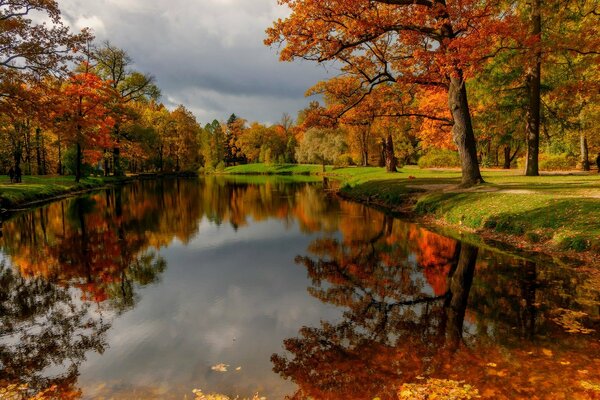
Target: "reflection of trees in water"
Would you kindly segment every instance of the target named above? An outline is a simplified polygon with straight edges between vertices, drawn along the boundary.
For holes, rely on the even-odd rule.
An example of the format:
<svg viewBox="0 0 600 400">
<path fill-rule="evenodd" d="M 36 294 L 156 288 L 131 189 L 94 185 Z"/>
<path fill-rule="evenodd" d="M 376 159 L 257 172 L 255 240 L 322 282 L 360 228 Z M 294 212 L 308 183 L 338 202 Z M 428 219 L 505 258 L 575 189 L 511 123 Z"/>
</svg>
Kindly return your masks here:
<svg viewBox="0 0 600 400">
<path fill-rule="evenodd" d="M 299 389 L 291 398 L 298 399 L 397 398 L 397 392 L 402 383 L 417 382 L 419 376 L 447 378 L 475 384 L 487 398 L 511 398 L 536 394 L 544 398 L 579 395 L 589 399 L 590 393 L 580 385 L 579 371 L 600 367 L 600 360 L 588 354 L 600 354 L 598 341 L 585 336 L 570 337 L 549 318 L 553 309 L 567 306 L 579 310 L 591 299 L 572 289 L 583 278 L 565 270 L 541 269 L 531 262 L 484 253 L 478 263 L 479 250 L 468 244 L 452 246 L 442 239 L 408 224 L 381 217 L 377 229 L 347 230 L 343 240 L 328 238 L 317 239 L 309 247 L 310 256 L 297 256 L 296 261 L 305 267 L 312 282 L 309 293 L 324 302 L 341 307 L 345 310 L 341 322 L 321 322 L 320 327 L 303 327 L 298 337 L 284 340 L 286 355 L 273 355 L 274 370 L 297 384 Z M 586 320 L 586 326 L 593 327 L 598 324 L 598 313 L 590 308 L 593 318 Z M 595 368 L 588 377 L 600 380 L 600 372 Z M 563 387 L 544 383 L 564 380 Z M 599 299 L 597 289 L 592 298 Z"/>
<path fill-rule="evenodd" d="M 98 310 L 110 310 L 118 314 L 134 307 L 139 298 L 138 288 L 157 282 L 166 267 L 166 261 L 156 252 L 159 246 L 179 237 L 184 241 L 197 230 L 196 222 L 185 214 L 195 207 L 187 207 L 181 200 L 194 201 L 193 191 L 178 191 L 168 187 L 169 193 L 163 191 L 164 186 L 176 183 L 148 184 L 118 188 L 99 194 L 58 203 L 21 215 L 7 222 L 4 227 L 3 250 L 10 258 L 13 268 L 2 266 L 0 348 L 0 384 L 25 383 L 37 391 L 57 384 L 63 397 L 76 390 L 78 368 L 88 351 L 103 352 L 105 347 L 104 334 L 110 326 L 99 317 Z M 182 207 L 178 218 L 169 219 L 176 211 L 167 207 L 162 214 L 160 206 Z M 97 305 L 91 308 L 91 302 Z"/>
<path fill-rule="evenodd" d="M 171 242 L 176 237 L 186 242 L 197 230 L 197 221 L 189 215 L 196 207 L 188 205 L 197 198 L 192 186 L 183 186 L 178 190 L 175 181 L 158 181 L 116 188 L 99 194 L 57 203 L 16 217 L 5 224 L 4 252 L 9 255 L 13 265 L 25 276 L 44 277 L 65 286 L 76 287 L 81 291 L 83 300 L 92 301 L 120 312 L 134 306 L 138 297 L 135 288 L 156 282 L 166 267 L 165 260 L 156 252 L 160 247 Z"/>
<path fill-rule="evenodd" d="M 285 221 L 290 224 L 295 220 L 303 232 L 327 231 L 332 232 L 336 230 L 340 218 L 336 213 L 339 209 L 339 202 L 324 197 L 319 186 L 303 183 L 292 183 L 275 180 L 263 179 L 257 184 L 249 183 L 239 179 L 229 180 L 209 177 L 202 181 L 201 190 L 202 196 L 202 208 L 201 215 L 205 215 L 208 220 L 218 225 L 229 223 L 235 230 L 248 225 L 250 218 L 255 221 L 263 221 L 269 218 L 275 218 Z"/>
<path fill-rule="evenodd" d="M 103 352 L 106 346 L 105 334 L 111 325 L 90 313 L 88 304 L 74 300 L 68 289 L 61 287 L 42 278 L 24 278 L 4 264 L 0 264 L 0 340 L 0 385 L 11 383 L 27 384 L 35 393 L 56 384 L 64 393 L 76 391 L 75 386 L 78 375 L 78 369 L 88 351 Z M 62 372 L 53 372 L 55 366 Z"/>
</svg>

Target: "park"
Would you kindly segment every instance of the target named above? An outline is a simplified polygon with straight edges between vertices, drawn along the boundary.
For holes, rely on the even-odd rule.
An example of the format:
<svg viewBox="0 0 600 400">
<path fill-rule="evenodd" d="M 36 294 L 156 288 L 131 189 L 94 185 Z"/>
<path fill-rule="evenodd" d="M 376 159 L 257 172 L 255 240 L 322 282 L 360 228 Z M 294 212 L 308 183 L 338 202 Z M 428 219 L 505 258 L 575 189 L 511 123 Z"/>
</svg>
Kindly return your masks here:
<svg viewBox="0 0 600 400">
<path fill-rule="evenodd" d="M 600 44 L 599 0 L 566 1 L 314 0 L 175 0 L 168 10 L 160 0 L 84 4 L 69 0 L 0 0 L 0 400 L 102 399 L 245 400 L 598 399 L 600 394 Z"/>
</svg>

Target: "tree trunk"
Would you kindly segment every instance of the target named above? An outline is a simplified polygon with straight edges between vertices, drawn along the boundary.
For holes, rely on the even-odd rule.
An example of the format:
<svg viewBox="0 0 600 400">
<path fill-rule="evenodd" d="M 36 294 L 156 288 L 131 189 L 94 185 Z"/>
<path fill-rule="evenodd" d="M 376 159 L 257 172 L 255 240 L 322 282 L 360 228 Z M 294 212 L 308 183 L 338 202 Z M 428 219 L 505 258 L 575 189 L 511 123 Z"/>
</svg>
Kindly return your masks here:
<svg viewBox="0 0 600 400">
<path fill-rule="evenodd" d="M 511 147 L 510 145 L 506 145 L 504 148 L 504 162 L 503 169 L 510 169 L 512 160 L 511 159 Z"/>
<path fill-rule="evenodd" d="M 62 152 L 61 139 L 59 135 L 57 143 L 58 147 L 58 162 L 57 171 L 58 175 L 63 175 L 62 156 Z"/>
<path fill-rule="evenodd" d="M 581 160 L 582 168 L 585 171 L 590 171 L 589 152 L 587 139 L 584 133 L 582 131 L 580 134 Z"/>
<path fill-rule="evenodd" d="M 527 84 L 529 91 L 529 107 L 527 115 L 526 137 L 527 141 L 527 145 L 526 176 L 539 176 L 539 153 L 540 131 L 540 110 L 541 96 L 540 92 L 541 84 L 541 49 L 539 41 L 534 52 L 534 64 L 528 74 L 527 79 Z M 532 0 L 531 11 L 532 35 L 537 37 L 541 42 L 541 0 Z"/>
<path fill-rule="evenodd" d="M 362 130 L 360 134 L 361 156 L 361 165 L 365 167 L 368 166 L 369 160 L 369 153 L 368 149 L 369 145 L 369 133 L 370 127 L 367 126 Z"/>
<path fill-rule="evenodd" d="M 385 143 L 385 156 L 386 172 L 397 172 L 397 163 L 396 158 L 394 153 L 394 149 L 392 137 L 391 133 L 388 133 L 387 139 Z"/>
<path fill-rule="evenodd" d="M 386 142 L 383 138 L 381 141 L 381 148 L 378 166 L 380 167 L 384 167 L 386 164 Z"/>
<path fill-rule="evenodd" d="M 462 71 L 458 70 L 458 77 L 450 77 L 449 96 L 449 105 L 454 121 L 454 125 L 452 131 L 454 141 L 458 148 L 461 161 L 462 175 L 462 179 L 461 186 L 468 187 L 484 182 L 480 172 L 479 165 L 477 159 L 477 148 L 476 141 L 473 130 L 467 95 L 466 86 L 465 82 L 462 77 Z"/>
<path fill-rule="evenodd" d="M 76 174 L 75 178 L 76 182 L 80 182 L 80 181 L 82 174 L 82 151 L 81 146 L 78 142 L 76 145 Z"/>
<path fill-rule="evenodd" d="M 159 147 L 159 171 L 162 172 L 163 172 L 163 147 L 162 143 Z"/>
<path fill-rule="evenodd" d="M 37 127 L 36 130 L 35 142 L 36 150 L 37 175 L 43 175 L 42 162 L 41 138 L 41 128 Z"/>
<path fill-rule="evenodd" d="M 116 144 L 113 149 L 113 168 L 115 176 L 123 176 L 124 174 L 121 166 L 120 147 L 120 128 L 117 123 L 114 128 L 115 132 Z"/>
<path fill-rule="evenodd" d="M 32 167 L 32 155 L 31 134 L 31 130 L 29 122 L 28 121 L 25 125 L 25 160 L 27 167 L 27 175 L 32 175 L 33 168 Z"/>
</svg>

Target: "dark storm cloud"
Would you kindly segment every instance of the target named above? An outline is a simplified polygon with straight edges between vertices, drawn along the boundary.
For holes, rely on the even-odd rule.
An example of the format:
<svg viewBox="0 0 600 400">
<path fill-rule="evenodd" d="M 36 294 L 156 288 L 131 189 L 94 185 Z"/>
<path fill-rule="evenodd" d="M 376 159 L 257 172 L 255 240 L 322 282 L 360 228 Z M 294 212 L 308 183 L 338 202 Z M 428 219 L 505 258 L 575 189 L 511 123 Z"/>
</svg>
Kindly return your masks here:
<svg viewBox="0 0 600 400">
<path fill-rule="evenodd" d="M 102 0 L 94 1 L 62 0 L 60 4 L 65 18 L 74 27 L 90 26 L 94 31 L 98 42 L 108 40 L 128 51 L 136 63 L 137 69 L 155 76 L 163 92 L 163 101 L 170 107 L 182 103 L 196 114 L 202 123 L 215 119 L 223 120 L 233 112 L 249 120 L 276 122 L 285 111 L 293 115 L 310 101 L 303 96 L 307 88 L 328 76 L 327 68 L 311 63 L 279 63 L 276 51 L 263 45 L 264 31 L 276 18 L 284 16 L 286 11 L 273 0 L 170 0 Z"/>
</svg>

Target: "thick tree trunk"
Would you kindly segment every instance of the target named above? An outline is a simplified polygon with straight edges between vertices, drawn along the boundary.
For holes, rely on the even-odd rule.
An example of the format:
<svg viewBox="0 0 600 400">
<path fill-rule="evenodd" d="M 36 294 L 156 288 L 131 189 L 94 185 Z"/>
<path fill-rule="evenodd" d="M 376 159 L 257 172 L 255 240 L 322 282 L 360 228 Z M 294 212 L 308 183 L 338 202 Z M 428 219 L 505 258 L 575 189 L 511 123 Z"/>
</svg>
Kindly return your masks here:
<svg viewBox="0 0 600 400">
<path fill-rule="evenodd" d="M 385 156 L 386 172 L 397 172 L 397 161 L 395 156 L 393 142 L 391 133 L 388 133 L 387 139 L 385 142 Z"/>
<path fill-rule="evenodd" d="M 369 134 L 370 126 L 369 128 L 368 126 L 363 129 L 360 134 L 361 156 L 361 165 L 365 167 L 368 166 L 369 160 Z"/>
<path fill-rule="evenodd" d="M 534 64 L 528 74 L 527 79 L 527 84 L 529 91 L 529 107 L 527 115 L 526 137 L 527 143 L 526 176 L 539 176 L 539 153 L 541 109 L 541 96 L 540 92 L 541 84 L 541 49 L 539 41 L 534 52 Z M 532 35 L 537 37 L 541 41 L 541 0 L 532 0 L 531 11 Z"/>
<path fill-rule="evenodd" d="M 589 152 L 587 139 L 584 133 L 582 131 L 580 134 L 581 160 L 582 168 L 585 171 L 590 171 Z"/>
<path fill-rule="evenodd" d="M 503 169 L 510 169 L 512 160 L 511 157 L 511 149 L 510 145 L 506 145 L 504 148 L 504 160 Z"/>
<path fill-rule="evenodd" d="M 383 138 L 381 141 L 381 148 L 380 153 L 378 166 L 380 167 L 384 167 L 386 164 L 386 142 Z"/>
<path fill-rule="evenodd" d="M 113 165 L 114 175 L 117 176 L 123 176 L 124 174 L 121 165 L 120 149 L 117 144 L 117 146 L 113 148 Z"/>
<path fill-rule="evenodd" d="M 473 130 L 467 95 L 466 86 L 465 82 L 462 77 L 462 71 L 458 71 L 458 76 L 450 78 L 449 95 L 449 105 L 454 121 L 454 125 L 452 131 L 454 141 L 458 148 L 461 161 L 462 175 L 462 186 L 467 187 L 475 185 L 484 182 L 480 172 L 477 156 L 477 145 Z"/>
</svg>

